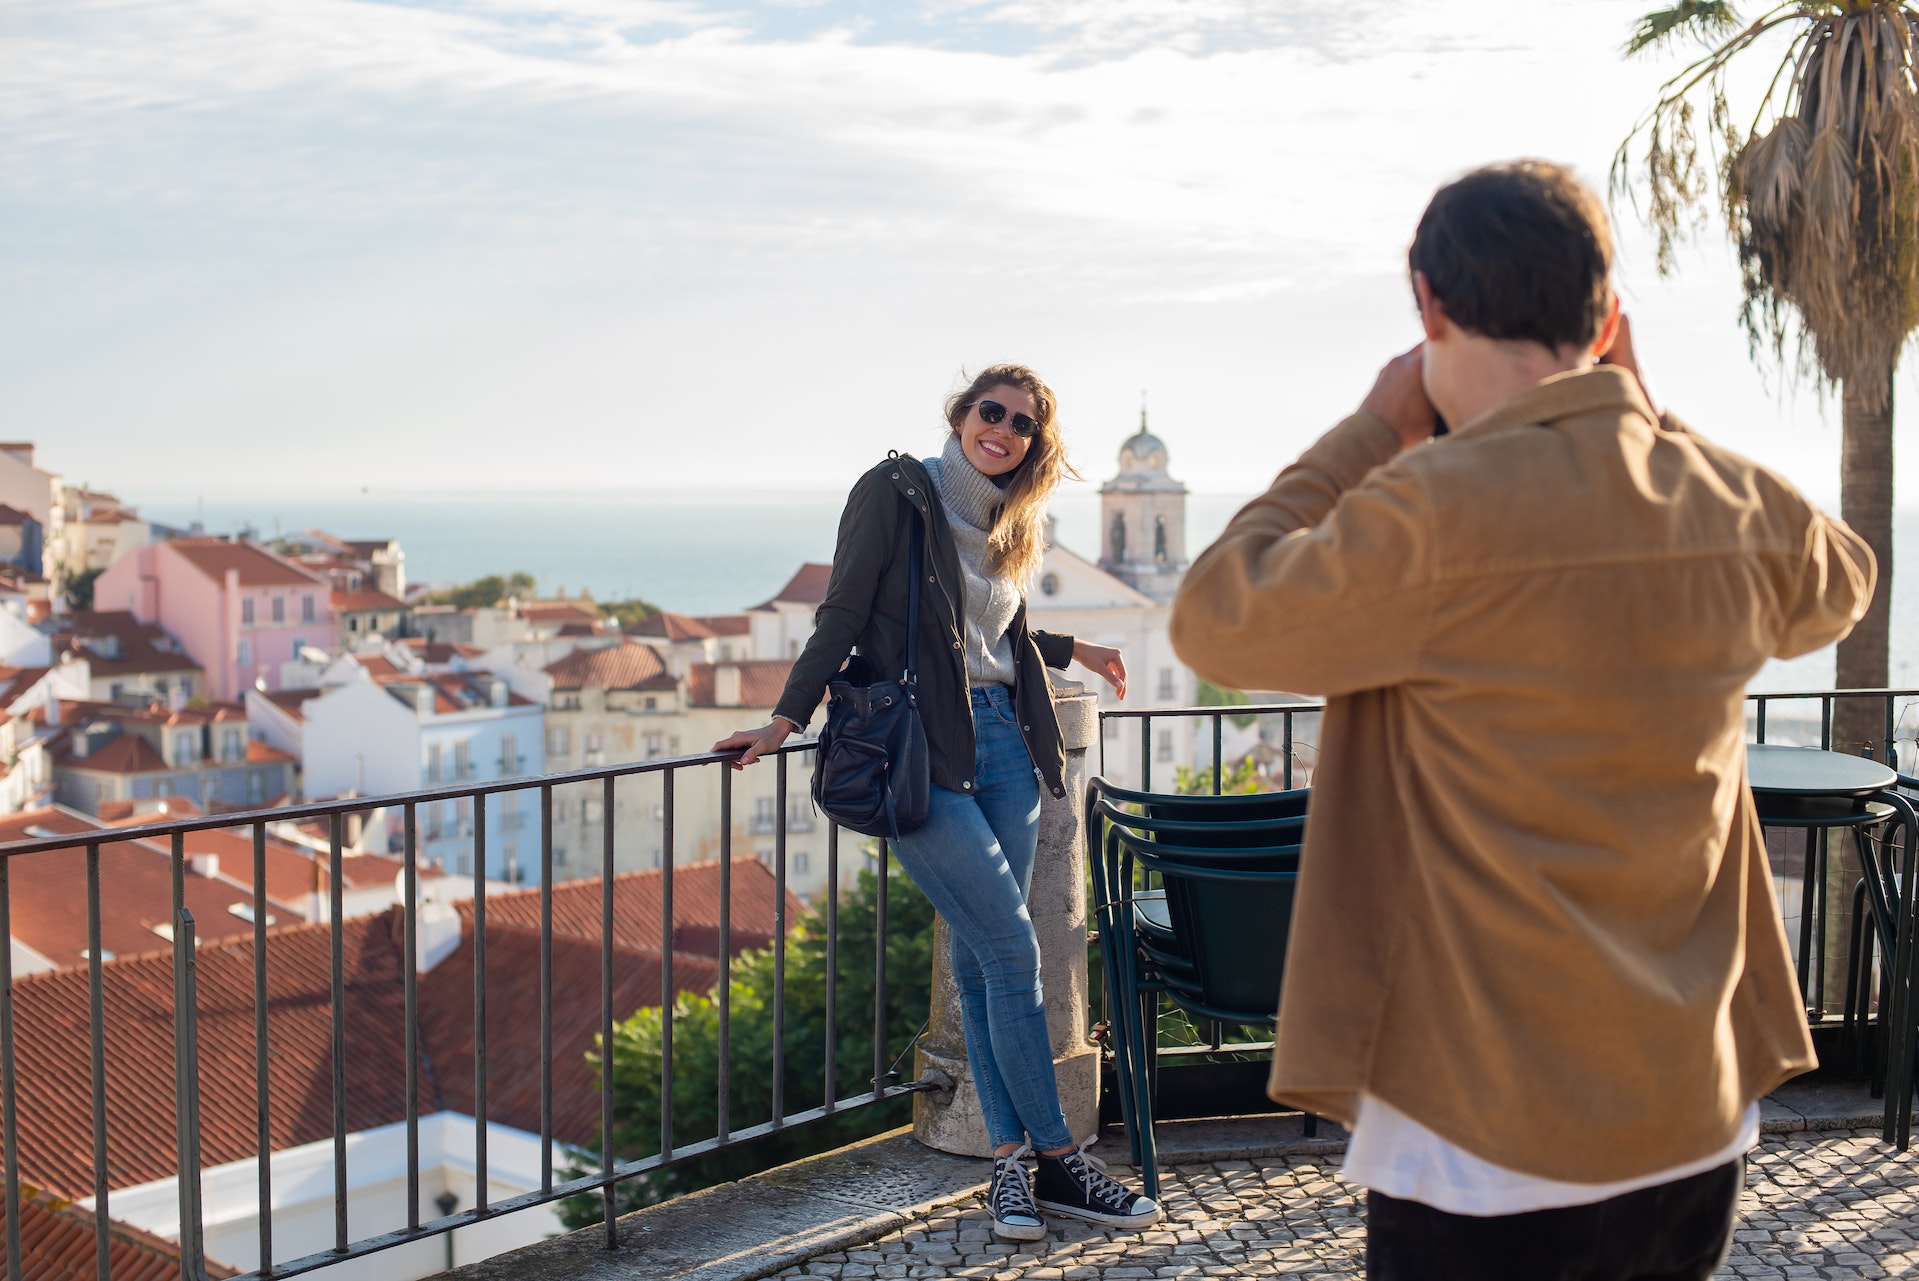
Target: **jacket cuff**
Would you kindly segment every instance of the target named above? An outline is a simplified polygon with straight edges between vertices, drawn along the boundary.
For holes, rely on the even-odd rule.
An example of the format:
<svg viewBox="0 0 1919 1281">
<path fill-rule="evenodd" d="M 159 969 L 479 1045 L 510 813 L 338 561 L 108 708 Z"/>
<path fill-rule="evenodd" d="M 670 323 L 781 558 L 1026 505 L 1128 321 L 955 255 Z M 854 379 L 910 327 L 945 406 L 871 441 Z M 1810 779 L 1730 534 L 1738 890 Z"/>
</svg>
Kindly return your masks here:
<svg viewBox="0 0 1919 1281">
<path fill-rule="evenodd" d="M 789 721 L 795 728 L 794 733 L 804 733 L 811 715 L 812 708 L 803 709 L 796 706 L 797 701 L 788 696 L 782 699 L 781 703 L 774 709 L 772 716 Z"/>
<path fill-rule="evenodd" d="M 1036 631 L 1031 634 L 1045 666 L 1061 670 L 1067 669 L 1072 664 L 1075 639 L 1072 635 Z"/>
</svg>

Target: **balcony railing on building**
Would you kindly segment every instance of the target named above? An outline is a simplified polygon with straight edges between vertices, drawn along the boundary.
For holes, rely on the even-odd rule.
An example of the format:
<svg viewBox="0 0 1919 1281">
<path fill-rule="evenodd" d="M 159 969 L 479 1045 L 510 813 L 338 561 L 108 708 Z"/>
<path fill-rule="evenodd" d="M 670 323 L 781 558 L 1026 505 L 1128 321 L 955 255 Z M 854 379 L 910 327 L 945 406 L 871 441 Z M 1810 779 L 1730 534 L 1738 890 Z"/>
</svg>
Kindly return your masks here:
<svg viewBox="0 0 1919 1281">
<path fill-rule="evenodd" d="M 239 1116 L 248 1118 L 250 1161 L 216 1166 L 219 1180 L 251 1179 L 258 1207 L 250 1277 L 288 1277 L 441 1236 L 587 1193 L 601 1197 L 606 1242 L 618 1243 L 613 1190 L 619 1182 L 913 1092 L 891 1069 L 907 1047 L 887 1040 L 887 859 L 845 842 L 828 822 L 824 876 L 825 1036 L 819 1096 L 787 1098 L 788 833 L 808 831 L 816 820 L 802 790 L 789 789 L 795 757 L 804 765 L 813 743 L 789 743 L 764 767 L 777 786 L 766 832 L 773 890 L 770 1102 L 761 1114 L 741 1115 L 733 1093 L 731 984 L 738 961 L 734 938 L 734 773 L 713 753 L 581 769 L 538 778 L 443 786 L 391 797 L 362 798 L 27 839 L 0 845 L 0 926 L 12 927 L 11 867 L 17 858 L 60 851 L 83 867 L 87 921 L 84 1070 L 90 1119 L 59 1138 L 74 1171 L 67 1189 L 93 1215 L 97 1276 L 108 1279 L 116 1204 L 170 1194 L 185 1276 L 206 1275 L 204 1158 L 212 1125 L 230 1147 Z M 560 949 L 593 968 L 563 977 L 567 994 L 598 992 L 598 1044 L 612 1045 L 618 1007 L 633 996 L 632 955 L 615 920 L 619 784 L 641 779 L 653 792 L 634 808 L 659 848 L 660 935 L 650 954 L 660 1011 L 659 1134 L 651 1155 L 627 1158 L 615 1151 L 614 1075 L 604 1071 L 585 1127 L 596 1132 L 594 1169 L 570 1178 L 557 1164 L 555 1073 L 556 896 L 594 882 L 555 883 L 555 790 L 587 786 L 598 793 L 579 813 L 600 835 L 597 910 L 569 923 Z M 275 1257 L 276 1154 L 283 1154 L 288 1085 L 275 1073 L 274 996 L 294 933 L 271 929 L 266 863 L 269 826 L 318 822 L 326 831 L 324 924 L 311 927 L 325 992 L 329 1127 L 300 1157 L 332 1182 L 331 1244 L 293 1259 Z M 171 860 L 170 959 L 142 962 L 167 977 L 171 992 L 154 998 L 162 1020 L 141 1034 L 171 1038 L 172 1189 L 116 1186 L 107 1064 L 109 1040 L 125 1036 L 117 985 L 110 1039 L 101 905 L 103 852 L 132 841 L 163 844 Z M 355 1225 L 349 1193 L 351 1083 L 364 1068 L 350 1052 L 349 1013 L 367 995 L 366 926 L 344 915 L 346 835 L 374 807 L 399 813 L 404 872 L 393 927 L 397 935 L 402 1105 L 390 1131 L 405 1147 L 398 1171 L 403 1225 L 375 1233 Z M 188 903 L 189 837 L 227 829 L 251 838 L 251 1080 L 218 1082 L 229 1093 L 209 1099 L 200 1056 L 206 1043 L 195 942 L 203 927 Z M 1320 706 L 1301 704 L 1102 712 L 1101 771 L 1110 745 L 1133 748 L 1142 790 L 1170 783 L 1154 729 L 1197 717 L 1210 738 L 1211 779 L 1194 769 L 1186 784 L 1221 790 L 1227 723 L 1252 716 L 1280 787 L 1308 784 Z M 22 1187 L 49 1176 L 22 1165 L 21 1123 L 73 1126 L 41 1103 L 47 1082 L 21 1076 L 20 1053 L 56 1035 L 66 1012 L 17 1000 L 11 952 L 0 950 L 0 1125 L 4 1131 L 6 1229 L 10 1277 L 22 1277 Z M 421 956 L 445 949 L 450 938 L 470 970 L 470 1051 L 458 1062 L 435 1060 L 432 1073 L 469 1082 L 471 1115 L 422 1114 Z M 870 1076 L 850 1083 L 838 1077 L 841 858 L 877 876 L 870 971 L 873 986 Z M 718 793 L 717 938 L 710 960 L 689 955 L 675 921 L 676 797 L 704 770 Z M 692 968 L 711 989 L 718 1029 L 713 1132 L 689 1135 L 675 1120 L 674 1009 Z M 1902 719 L 1919 690 L 1755 696 L 1752 723 L 1755 738 L 1830 745 L 1835 700 L 1864 696 L 1884 701 L 1886 734 L 1878 749 L 1897 764 Z M 536 984 L 537 1054 L 515 1045 L 516 1079 L 490 1074 L 489 1011 L 488 947 L 530 951 L 529 964 L 492 973 L 490 981 Z M 498 1134 L 488 1089 L 524 1095 L 537 1113 L 537 1185 L 505 1198 L 491 1195 L 489 1171 Z M 491 911 L 514 913 L 489 927 L 488 881 L 516 881 L 530 868 L 488 830 L 488 800 L 498 794 L 538 803 L 537 885 L 524 908 L 497 897 Z M 460 860 L 473 892 L 449 936 L 445 906 L 423 899 L 421 845 L 437 836 L 449 802 L 471 811 L 446 827 L 471 844 Z M 462 1210 L 425 1200 L 421 1171 L 438 1153 L 472 1166 L 473 1204 Z M 1233 1058 L 1232 1041 L 1189 1046 L 1192 1066 Z M 1845 993 L 1812 992 L 1814 1016 L 1839 1008 Z M 1819 912 L 1843 910 L 1850 896 L 1823 894 L 1809 906 Z M 219 1036 L 237 1036 L 246 1016 L 222 1010 Z M 519 803 L 499 817 L 504 836 L 524 826 Z M 1794 719 L 1789 708 L 1811 702 L 1816 714 Z M 1167 1076 L 1189 1069 L 1173 1054 Z"/>
</svg>

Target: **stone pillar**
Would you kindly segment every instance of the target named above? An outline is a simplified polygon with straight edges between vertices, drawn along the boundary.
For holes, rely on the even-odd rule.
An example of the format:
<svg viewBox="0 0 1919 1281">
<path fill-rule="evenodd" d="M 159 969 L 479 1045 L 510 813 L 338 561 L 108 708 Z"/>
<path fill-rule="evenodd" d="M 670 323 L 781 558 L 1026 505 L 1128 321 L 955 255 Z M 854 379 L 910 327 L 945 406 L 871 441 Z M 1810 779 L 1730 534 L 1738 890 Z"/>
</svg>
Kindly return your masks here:
<svg viewBox="0 0 1919 1281">
<path fill-rule="evenodd" d="M 1086 869 L 1082 815 L 1087 779 L 1087 752 L 1098 740 L 1097 698 L 1080 684 L 1054 677 L 1055 705 L 1066 748 L 1065 798 L 1044 798 L 1029 907 L 1038 934 L 1046 1010 L 1063 1109 L 1075 1140 L 1095 1134 L 1098 1114 L 1099 1053 L 1087 1038 L 1087 968 Z M 918 1046 L 916 1067 L 922 1079 L 931 1069 L 942 1072 L 954 1082 L 953 1093 L 922 1093 L 915 1095 L 914 1137 L 931 1148 L 961 1155 L 986 1156 L 990 1152 L 981 1109 L 968 1066 L 960 1007 L 950 965 L 949 932 L 942 919 L 936 923 L 933 989 L 929 1027 Z"/>
</svg>

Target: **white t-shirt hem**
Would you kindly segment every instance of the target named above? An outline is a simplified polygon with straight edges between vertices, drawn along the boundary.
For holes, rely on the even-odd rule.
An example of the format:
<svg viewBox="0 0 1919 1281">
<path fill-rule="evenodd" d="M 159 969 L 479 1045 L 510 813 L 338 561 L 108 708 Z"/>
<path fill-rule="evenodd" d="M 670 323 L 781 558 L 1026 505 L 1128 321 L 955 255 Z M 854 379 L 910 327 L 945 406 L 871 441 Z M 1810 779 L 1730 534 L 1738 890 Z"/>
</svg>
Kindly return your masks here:
<svg viewBox="0 0 1919 1281">
<path fill-rule="evenodd" d="M 1343 1169 L 1346 1180 L 1395 1198 L 1419 1202 L 1449 1213 L 1483 1217 L 1592 1204 L 1634 1191 L 1686 1178 L 1730 1163 L 1758 1143 L 1759 1105 L 1750 1104 L 1735 1141 L 1710 1156 L 1640 1177 L 1601 1184 L 1575 1183 L 1534 1177 L 1488 1162 L 1456 1146 L 1382 1100 L 1361 1092 Z"/>
</svg>

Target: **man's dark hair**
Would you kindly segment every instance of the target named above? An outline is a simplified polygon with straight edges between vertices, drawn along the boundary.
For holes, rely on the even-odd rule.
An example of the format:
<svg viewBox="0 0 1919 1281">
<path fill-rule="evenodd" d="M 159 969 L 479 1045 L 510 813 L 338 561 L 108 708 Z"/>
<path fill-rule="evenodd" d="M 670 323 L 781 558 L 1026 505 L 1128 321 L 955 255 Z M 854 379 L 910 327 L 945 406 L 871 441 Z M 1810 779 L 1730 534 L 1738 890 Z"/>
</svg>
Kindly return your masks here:
<svg viewBox="0 0 1919 1281">
<path fill-rule="evenodd" d="M 1477 169 L 1438 190 L 1422 216 L 1409 253 L 1410 270 L 1424 275 L 1450 320 L 1469 332 L 1489 338 L 1527 340 L 1553 348 L 1591 343 L 1597 338 L 1609 312 L 1612 241 L 1604 210 L 1596 196 L 1562 166 L 1540 161 L 1518 161 Z"/>
</svg>

